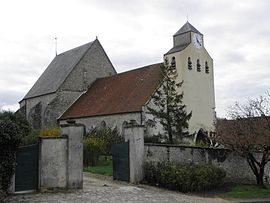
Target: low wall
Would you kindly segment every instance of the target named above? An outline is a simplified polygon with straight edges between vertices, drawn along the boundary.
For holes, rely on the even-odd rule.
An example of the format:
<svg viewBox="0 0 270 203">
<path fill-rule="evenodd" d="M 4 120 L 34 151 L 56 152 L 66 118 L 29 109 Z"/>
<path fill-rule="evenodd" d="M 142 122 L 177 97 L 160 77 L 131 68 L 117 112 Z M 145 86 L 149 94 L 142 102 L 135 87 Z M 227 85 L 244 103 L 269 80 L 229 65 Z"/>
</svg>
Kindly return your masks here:
<svg viewBox="0 0 270 203">
<path fill-rule="evenodd" d="M 229 181 L 241 183 L 256 183 L 256 179 L 247 162 L 245 159 L 226 149 L 218 149 L 198 147 L 188 146 L 171 145 L 155 144 L 145 144 L 144 151 L 145 149 L 145 161 L 164 161 L 166 160 L 171 161 L 175 161 L 197 163 L 203 162 L 207 163 L 211 163 L 216 166 L 223 168 L 226 172 L 226 180 Z M 269 184 L 270 167 L 268 163 L 265 172 L 265 183 Z M 258 153 L 257 156 L 261 156 Z"/>
</svg>

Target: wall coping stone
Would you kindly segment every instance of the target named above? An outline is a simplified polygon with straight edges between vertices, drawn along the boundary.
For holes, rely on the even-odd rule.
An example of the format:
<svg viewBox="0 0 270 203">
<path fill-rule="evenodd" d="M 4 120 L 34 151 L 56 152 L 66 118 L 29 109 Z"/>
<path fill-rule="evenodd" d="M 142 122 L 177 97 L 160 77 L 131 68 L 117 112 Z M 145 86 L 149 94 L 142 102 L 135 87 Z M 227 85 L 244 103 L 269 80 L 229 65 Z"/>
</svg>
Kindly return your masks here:
<svg viewBox="0 0 270 203">
<path fill-rule="evenodd" d="M 170 144 L 154 143 L 144 143 L 145 146 L 152 146 L 167 147 L 172 147 L 187 148 L 203 149 L 208 150 L 210 149 L 213 150 L 211 149 L 216 150 L 221 150 L 232 151 L 228 148 L 223 148 L 207 147 L 196 146 L 188 145 L 184 145 L 174 144 Z"/>
<path fill-rule="evenodd" d="M 39 139 L 67 139 L 67 135 L 63 134 L 65 135 L 57 136 L 39 136 Z"/>
</svg>

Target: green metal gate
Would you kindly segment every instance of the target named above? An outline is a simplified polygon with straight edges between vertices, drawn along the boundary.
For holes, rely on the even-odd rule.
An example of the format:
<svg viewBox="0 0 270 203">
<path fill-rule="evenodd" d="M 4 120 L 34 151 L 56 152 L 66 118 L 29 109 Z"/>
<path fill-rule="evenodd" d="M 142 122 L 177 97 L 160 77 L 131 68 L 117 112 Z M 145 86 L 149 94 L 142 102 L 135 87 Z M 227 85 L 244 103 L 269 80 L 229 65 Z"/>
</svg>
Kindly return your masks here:
<svg viewBox="0 0 270 203">
<path fill-rule="evenodd" d="M 39 151 L 39 146 L 38 144 L 34 144 L 32 145 L 31 145 L 19 147 L 18 151 L 16 154 L 16 158 L 15 179 L 15 192 L 30 191 L 34 191 L 38 189 L 38 174 L 39 168 L 38 164 L 39 156 L 38 157 Z"/>
<path fill-rule="evenodd" d="M 123 142 L 125 143 L 115 144 L 112 147 L 113 169 L 113 178 L 119 180 L 125 181 L 129 181 L 130 180 L 130 176 L 129 149 L 129 142 Z"/>
</svg>

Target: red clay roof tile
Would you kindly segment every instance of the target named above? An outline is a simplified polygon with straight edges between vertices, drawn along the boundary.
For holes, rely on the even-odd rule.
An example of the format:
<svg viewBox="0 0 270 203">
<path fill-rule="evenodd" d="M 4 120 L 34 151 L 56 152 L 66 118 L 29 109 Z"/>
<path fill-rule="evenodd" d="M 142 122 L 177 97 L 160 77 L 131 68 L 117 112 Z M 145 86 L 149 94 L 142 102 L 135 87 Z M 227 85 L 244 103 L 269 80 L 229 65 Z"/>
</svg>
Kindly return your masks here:
<svg viewBox="0 0 270 203">
<path fill-rule="evenodd" d="M 60 120 L 70 119 L 75 118 L 96 116 L 101 115 L 108 115 L 120 113 L 135 112 L 139 112 L 142 110 L 142 106 L 145 105 L 158 86 L 161 79 L 161 74 L 160 67 L 161 63 L 147 66 L 108 77 L 97 79 L 92 85 L 87 92 L 80 97 L 60 118 Z"/>
</svg>

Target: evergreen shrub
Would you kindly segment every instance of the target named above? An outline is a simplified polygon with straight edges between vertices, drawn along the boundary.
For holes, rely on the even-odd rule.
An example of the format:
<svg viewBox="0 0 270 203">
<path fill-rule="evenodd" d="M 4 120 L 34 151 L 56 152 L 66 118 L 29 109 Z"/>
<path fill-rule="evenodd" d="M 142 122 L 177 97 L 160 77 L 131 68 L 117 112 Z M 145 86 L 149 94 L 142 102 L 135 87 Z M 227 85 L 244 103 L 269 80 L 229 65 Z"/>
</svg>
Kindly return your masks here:
<svg viewBox="0 0 270 203">
<path fill-rule="evenodd" d="M 18 148 L 24 135 L 30 133 L 30 128 L 28 123 L 23 116 L 18 113 L 17 114 L 10 112 L 0 112 L 0 195 L 0 200 L 4 198 L 8 191 L 8 189 L 11 183 L 11 179 L 15 171 L 15 155 Z"/>
<path fill-rule="evenodd" d="M 145 162 L 145 179 L 149 184 L 153 185 L 183 192 L 204 191 L 209 190 L 216 187 L 222 183 L 226 175 L 225 171 L 222 169 L 206 163 L 194 164 L 189 163 L 175 162 L 164 161 L 162 162 Z"/>
</svg>

